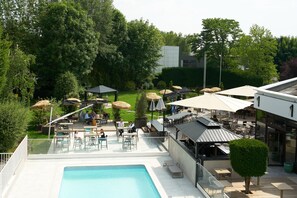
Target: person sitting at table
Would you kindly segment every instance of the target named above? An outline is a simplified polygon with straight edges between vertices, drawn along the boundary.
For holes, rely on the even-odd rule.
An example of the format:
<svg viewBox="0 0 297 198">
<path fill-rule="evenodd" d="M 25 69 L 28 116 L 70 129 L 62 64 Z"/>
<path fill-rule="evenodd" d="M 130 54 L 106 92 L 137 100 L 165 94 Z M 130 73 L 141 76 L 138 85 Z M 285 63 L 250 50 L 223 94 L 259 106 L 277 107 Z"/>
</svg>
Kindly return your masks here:
<svg viewBox="0 0 297 198">
<path fill-rule="evenodd" d="M 100 138 L 107 138 L 107 134 L 106 136 L 105 133 L 103 129 L 100 129 Z"/>
<path fill-rule="evenodd" d="M 216 115 L 213 115 L 212 120 L 216 122 L 218 122 L 219 121 Z"/>
<path fill-rule="evenodd" d="M 133 122 L 130 122 L 129 126 L 128 133 L 131 133 L 136 132 L 136 128 Z"/>
<path fill-rule="evenodd" d="M 124 123 L 122 119 L 121 119 L 119 123 L 118 121 L 118 127 L 120 128 L 119 131 L 119 136 L 122 136 L 122 133 L 124 133 L 124 128 L 123 130 L 124 124 Z"/>
<path fill-rule="evenodd" d="M 84 117 L 86 124 L 90 124 L 92 122 L 92 118 L 89 113 L 90 112 L 86 112 L 85 116 Z"/>
</svg>

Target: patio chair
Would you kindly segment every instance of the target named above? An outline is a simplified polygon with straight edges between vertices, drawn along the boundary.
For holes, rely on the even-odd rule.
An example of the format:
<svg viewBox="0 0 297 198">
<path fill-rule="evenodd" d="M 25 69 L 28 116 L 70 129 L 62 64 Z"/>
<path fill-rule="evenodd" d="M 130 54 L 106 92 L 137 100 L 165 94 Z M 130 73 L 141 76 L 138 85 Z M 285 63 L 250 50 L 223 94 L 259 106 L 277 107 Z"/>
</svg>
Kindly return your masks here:
<svg viewBox="0 0 297 198">
<path fill-rule="evenodd" d="M 215 177 L 211 176 L 209 176 L 209 191 L 211 192 L 209 192 L 211 196 L 215 197 L 215 195 L 220 194 L 222 194 L 223 196 L 224 192 L 224 187 L 220 182 L 215 179 Z"/>
<path fill-rule="evenodd" d="M 82 139 L 79 137 L 75 137 L 73 145 L 73 146 L 74 149 L 75 151 L 78 146 L 80 150 L 81 149 L 83 144 Z"/>
</svg>

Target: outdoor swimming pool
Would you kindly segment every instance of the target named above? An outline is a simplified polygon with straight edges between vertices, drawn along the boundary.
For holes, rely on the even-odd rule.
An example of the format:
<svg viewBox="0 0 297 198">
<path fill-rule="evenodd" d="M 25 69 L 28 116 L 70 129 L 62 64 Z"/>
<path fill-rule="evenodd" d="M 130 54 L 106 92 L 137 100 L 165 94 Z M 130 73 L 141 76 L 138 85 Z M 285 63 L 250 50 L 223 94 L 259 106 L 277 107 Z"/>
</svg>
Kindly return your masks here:
<svg viewBox="0 0 297 198">
<path fill-rule="evenodd" d="M 71 167 L 65 167 L 59 195 L 59 198 L 69 198 L 67 197 L 76 198 L 91 198 L 95 197 L 108 198 L 113 198 L 117 197 L 126 198 L 159 198 L 161 197 L 148 172 L 144 165 L 112 165 L 110 166 L 93 166 Z"/>
</svg>

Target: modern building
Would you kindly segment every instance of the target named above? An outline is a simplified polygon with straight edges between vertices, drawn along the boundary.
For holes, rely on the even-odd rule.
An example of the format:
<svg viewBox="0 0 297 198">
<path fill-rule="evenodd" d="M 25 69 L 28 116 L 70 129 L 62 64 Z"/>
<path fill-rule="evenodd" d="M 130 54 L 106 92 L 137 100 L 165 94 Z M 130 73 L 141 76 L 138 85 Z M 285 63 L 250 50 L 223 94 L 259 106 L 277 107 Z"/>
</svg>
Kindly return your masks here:
<svg viewBox="0 0 297 198">
<path fill-rule="evenodd" d="M 158 64 L 159 65 L 156 69 L 155 72 L 157 73 L 161 73 L 163 68 L 170 67 L 178 67 L 180 66 L 179 61 L 180 63 L 180 53 L 179 46 L 163 46 L 161 49 L 161 54 L 163 56 L 159 59 Z"/>
<path fill-rule="evenodd" d="M 256 127 L 255 138 L 265 142 L 269 148 L 269 165 L 282 165 L 288 162 L 297 164 L 297 151 L 296 146 L 297 134 L 297 78 L 293 78 L 291 79 L 256 88 L 257 92 L 254 98 L 254 106 L 257 110 L 256 117 Z"/>
</svg>

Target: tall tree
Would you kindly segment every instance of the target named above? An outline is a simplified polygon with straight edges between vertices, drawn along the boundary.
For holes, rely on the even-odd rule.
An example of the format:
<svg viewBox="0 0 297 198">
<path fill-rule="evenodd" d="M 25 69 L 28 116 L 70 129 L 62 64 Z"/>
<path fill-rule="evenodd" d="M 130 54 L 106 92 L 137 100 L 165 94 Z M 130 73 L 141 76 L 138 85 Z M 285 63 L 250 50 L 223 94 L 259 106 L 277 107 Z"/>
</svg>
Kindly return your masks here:
<svg viewBox="0 0 297 198">
<path fill-rule="evenodd" d="M 262 78 L 264 83 L 267 84 L 273 81 L 277 76 L 276 65 L 274 65 L 273 59 L 276 53 L 277 48 L 277 44 L 270 31 L 264 28 L 257 25 L 251 27 L 249 35 L 243 35 L 234 47 L 230 50 L 229 61 L 229 65 L 232 67 L 244 66 L 247 72 L 251 74 L 256 74 Z"/>
<path fill-rule="evenodd" d="M 6 75 L 9 68 L 9 56 L 10 50 L 9 50 L 11 43 L 4 38 L 3 35 L 1 24 L 0 22 L 0 93 L 1 93 L 6 84 L 7 77 Z"/>
<path fill-rule="evenodd" d="M 297 77 L 297 57 L 295 58 L 293 58 L 282 64 L 280 74 L 280 79 L 282 80 L 289 79 L 295 77 Z"/>
<path fill-rule="evenodd" d="M 229 50 L 232 46 L 239 38 L 242 32 L 237 21 L 231 19 L 211 18 L 203 19 L 202 22 L 203 29 L 200 34 L 193 35 L 192 46 L 192 50 L 199 58 L 203 57 L 204 53 L 207 53 L 208 60 L 211 64 L 218 65 L 221 56 L 223 61 L 225 56 L 229 53 Z"/>
<path fill-rule="evenodd" d="M 123 60 L 124 62 L 123 51 L 127 48 L 125 48 L 128 37 L 127 34 L 127 23 L 125 18 L 123 14 L 114 8 L 112 18 L 112 32 L 108 36 L 108 50 L 105 50 L 104 53 L 102 51 L 98 53 L 96 60 L 93 65 L 93 71 L 89 78 L 93 80 L 92 81 L 93 85 L 97 85 L 103 83 L 107 85 L 118 89 L 122 89 L 125 83 L 122 83 L 128 80 L 128 75 L 124 74 Z"/>
<path fill-rule="evenodd" d="M 10 59 L 10 66 L 7 73 L 7 79 L 9 79 L 6 83 L 5 87 L 2 94 L 4 98 L 11 99 L 16 99 L 21 102 L 25 104 L 30 105 L 30 101 L 33 97 L 33 95 L 35 87 L 35 76 L 34 74 L 30 72 L 30 69 L 31 65 L 35 63 L 35 57 L 31 55 L 27 55 L 18 48 L 11 50 Z"/>
<path fill-rule="evenodd" d="M 40 50 L 37 57 L 37 67 L 35 68 L 40 81 L 41 89 L 47 91 L 44 93 L 52 95 L 53 87 L 55 80 L 55 78 L 66 71 L 70 71 L 75 74 L 80 82 L 83 82 L 87 74 L 91 72 L 93 62 L 98 52 L 98 35 L 94 30 L 92 19 L 88 18 L 86 13 L 82 10 L 80 6 L 70 3 L 58 2 L 60 3 L 51 3 L 45 8 L 40 17 L 40 23 L 41 35 L 39 48 Z"/>
<path fill-rule="evenodd" d="M 189 41 L 188 36 L 184 36 L 180 33 L 178 34 L 174 32 L 170 31 L 171 32 L 161 32 L 162 35 L 164 40 L 164 45 L 169 46 L 179 46 L 181 54 L 186 55 L 190 54 L 191 50 L 191 45 Z"/>
<path fill-rule="evenodd" d="M 135 82 L 138 87 L 142 86 L 144 82 L 150 79 L 153 72 L 157 65 L 157 62 L 161 56 L 160 51 L 162 45 L 163 45 L 162 41 L 162 37 L 158 29 L 147 21 L 139 20 L 135 20 L 128 23 L 128 35 L 129 39 L 127 43 L 127 49 L 125 50 L 124 57 L 126 57 L 127 62 L 126 68 L 131 78 L 131 80 Z"/>
<path fill-rule="evenodd" d="M 109 47 L 109 38 L 108 38 L 112 33 L 113 13 L 113 9 L 112 0 L 99 0 L 101 1 L 95 0 L 73 0 L 78 3 L 82 6 L 82 7 L 87 13 L 90 18 L 94 21 L 94 29 L 95 31 L 100 33 L 99 44 L 99 54 L 104 54 L 110 50 Z"/>
<path fill-rule="evenodd" d="M 0 0 L 0 19 L 4 27 L 4 33 L 8 35 L 9 39 L 13 42 L 13 46 L 17 46 L 23 51 L 28 54 L 35 54 L 37 47 L 37 43 L 36 41 L 39 35 L 39 31 L 37 26 L 38 22 L 38 16 L 42 7 L 48 3 L 48 0 Z"/>
<path fill-rule="evenodd" d="M 282 36 L 279 38 L 277 38 L 277 51 L 276 55 L 274 59 L 274 62 L 277 66 L 279 72 L 280 70 L 280 66 L 289 61 L 292 59 L 297 57 L 297 37 L 286 37 Z"/>
</svg>

